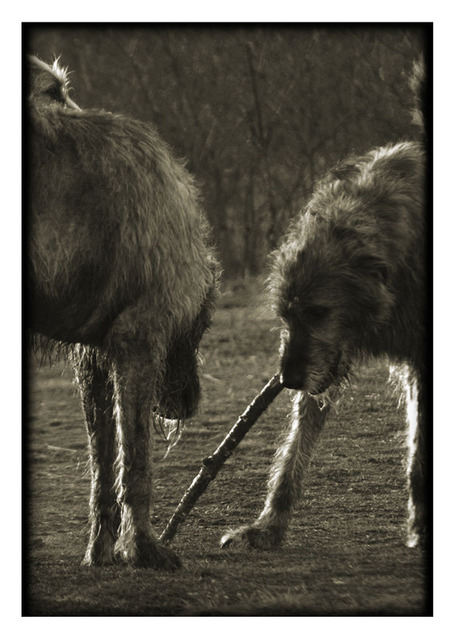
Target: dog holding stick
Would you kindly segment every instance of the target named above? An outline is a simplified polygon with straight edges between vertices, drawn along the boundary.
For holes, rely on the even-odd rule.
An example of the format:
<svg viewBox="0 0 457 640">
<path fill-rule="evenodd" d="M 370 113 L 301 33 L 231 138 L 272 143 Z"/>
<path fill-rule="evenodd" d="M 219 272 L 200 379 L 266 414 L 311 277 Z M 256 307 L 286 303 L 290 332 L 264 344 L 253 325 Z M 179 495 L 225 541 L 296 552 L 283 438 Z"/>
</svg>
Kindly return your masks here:
<svg viewBox="0 0 457 640">
<path fill-rule="evenodd" d="M 431 438 L 427 389 L 426 311 L 427 307 L 425 157 L 422 145 L 413 141 L 377 148 L 364 156 L 347 160 L 329 172 L 317 186 L 307 206 L 294 222 L 287 237 L 275 254 L 269 285 L 274 309 L 283 322 L 280 351 L 280 378 L 284 386 L 295 391 L 290 427 L 276 454 L 270 473 L 267 498 L 262 512 L 252 524 L 226 532 L 221 541 L 222 546 L 240 544 L 265 549 L 276 547 L 284 540 L 293 510 L 300 496 L 304 475 L 333 401 L 350 374 L 354 362 L 361 358 L 387 356 L 403 388 L 408 430 L 407 482 L 409 495 L 406 543 L 413 547 L 426 538 L 430 506 L 429 494 Z"/>
</svg>

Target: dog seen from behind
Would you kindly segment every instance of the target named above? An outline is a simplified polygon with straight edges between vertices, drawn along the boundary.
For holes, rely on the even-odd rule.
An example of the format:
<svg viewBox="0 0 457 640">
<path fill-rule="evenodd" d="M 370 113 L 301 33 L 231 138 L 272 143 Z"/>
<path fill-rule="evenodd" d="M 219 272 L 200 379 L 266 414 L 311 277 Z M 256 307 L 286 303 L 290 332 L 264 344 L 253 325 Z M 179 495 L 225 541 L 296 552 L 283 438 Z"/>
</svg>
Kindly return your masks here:
<svg viewBox="0 0 457 640">
<path fill-rule="evenodd" d="M 173 569 L 181 564 L 174 551 L 158 542 L 151 525 L 150 425 L 176 427 L 197 410 L 200 391 L 196 357 L 201 337 L 210 324 L 216 295 L 218 267 L 209 239 L 209 231 L 192 178 L 149 124 L 99 110 L 82 110 L 70 99 L 67 74 L 56 61 L 52 67 L 35 57 L 28 58 L 27 142 L 28 164 L 27 181 L 27 289 L 29 324 L 35 343 L 51 351 L 53 344 L 66 345 L 81 395 L 88 435 L 91 470 L 90 535 L 84 562 L 89 565 L 104 565 L 118 561 L 147 567 Z"/>
</svg>

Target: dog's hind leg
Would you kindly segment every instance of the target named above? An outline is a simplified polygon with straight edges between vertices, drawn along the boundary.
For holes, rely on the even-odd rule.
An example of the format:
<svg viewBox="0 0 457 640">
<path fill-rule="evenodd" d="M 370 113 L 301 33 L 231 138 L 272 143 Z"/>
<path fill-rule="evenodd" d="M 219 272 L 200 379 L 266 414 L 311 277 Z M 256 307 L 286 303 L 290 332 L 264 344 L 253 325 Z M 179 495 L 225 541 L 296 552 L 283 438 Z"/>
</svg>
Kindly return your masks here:
<svg viewBox="0 0 457 640">
<path fill-rule="evenodd" d="M 138 352 L 134 358 L 117 360 L 114 380 L 117 429 L 119 442 L 118 475 L 117 481 L 118 499 L 121 505 L 121 521 L 120 534 L 115 549 L 118 560 L 135 565 L 159 569 L 172 570 L 182 566 L 178 557 L 171 549 L 160 544 L 151 525 L 152 489 L 150 462 L 150 414 L 155 365 L 146 355 L 142 358 Z"/>
<path fill-rule="evenodd" d="M 112 564 L 114 555 L 114 546 L 120 521 L 119 506 L 116 499 L 115 488 L 116 433 L 113 411 L 113 386 L 110 374 L 110 366 L 104 357 L 94 349 L 77 346 L 74 350 L 73 359 L 76 382 L 80 391 L 88 437 L 91 478 L 90 511 L 90 537 L 83 564 L 92 565 Z"/>
<path fill-rule="evenodd" d="M 406 367 L 408 373 L 403 377 L 404 392 L 406 407 L 408 435 L 408 449 L 407 480 L 409 493 L 408 506 L 407 533 L 407 546 L 414 547 L 420 543 L 425 545 L 428 541 L 428 530 L 430 511 L 429 507 L 431 498 L 429 468 L 431 456 L 429 435 L 427 431 L 427 400 L 425 396 L 423 382 L 420 376 L 416 377 L 416 372 L 412 371 L 410 367 Z"/>
</svg>

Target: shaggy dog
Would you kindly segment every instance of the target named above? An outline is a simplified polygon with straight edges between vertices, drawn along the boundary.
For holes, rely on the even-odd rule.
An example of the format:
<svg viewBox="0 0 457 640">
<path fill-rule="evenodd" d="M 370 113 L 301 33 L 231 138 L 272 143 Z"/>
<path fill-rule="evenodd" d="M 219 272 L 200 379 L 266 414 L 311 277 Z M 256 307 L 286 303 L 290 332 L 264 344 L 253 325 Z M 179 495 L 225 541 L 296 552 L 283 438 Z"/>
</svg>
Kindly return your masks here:
<svg viewBox="0 0 457 640">
<path fill-rule="evenodd" d="M 88 434 L 91 469 L 90 536 L 85 558 L 86 565 L 111 564 L 115 559 L 140 566 L 173 569 L 181 563 L 174 552 L 158 542 L 151 525 L 150 422 L 164 426 L 168 420 L 180 421 L 195 414 L 199 398 L 197 354 L 200 339 L 210 323 L 215 297 L 218 266 L 210 246 L 208 228 L 192 178 L 150 125 L 99 110 L 82 110 L 69 98 L 67 74 L 57 63 L 51 67 L 35 57 L 29 58 L 27 139 L 29 164 L 27 221 L 28 235 L 27 293 L 29 306 L 29 328 L 34 334 L 66 346 L 76 370 L 76 381 L 80 389 Z"/>
<path fill-rule="evenodd" d="M 425 216 L 425 156 L 420 143 L 407 142 L 376 149 L 364 156 L 350 159 L 334 168 L 317 186 L 308 204 L 293 224 L 288 236 L 275 254 L 270 286 L 274 308 L 283 322 L 280 371 L 284 386 L 297 391 L 294 401 L 290 429 L 278 451 L 271 471 L 264 509 L 254 523 L 228 532 L 222 538 L 222 546 L 235 542 L 262 548 L 270 548 L 280 544 L 285 536 L 292 512 L 300 496 L 303 476 L 333 400 L 338 394 L 341 383 L 348 377 L 354 361 L 371 356 L 388 356 L 403 386 L 409 435 L 408 442 L 407 480 L 409 491 L 407 545 L 414 546 L 424 534 L 428 516 L 429 450 L 431 443 L 430 426 L 427 422 L 426 315 L 427 306 Z"/>
</svg>

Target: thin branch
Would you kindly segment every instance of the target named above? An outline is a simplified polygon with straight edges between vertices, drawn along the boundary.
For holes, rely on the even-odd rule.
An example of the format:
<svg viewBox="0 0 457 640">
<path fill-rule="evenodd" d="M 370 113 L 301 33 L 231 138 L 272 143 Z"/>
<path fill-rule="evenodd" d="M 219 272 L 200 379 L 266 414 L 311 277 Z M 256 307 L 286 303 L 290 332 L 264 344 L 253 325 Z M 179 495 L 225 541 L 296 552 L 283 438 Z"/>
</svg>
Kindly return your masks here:
<svg viewBox="0 0 457 640">
<path fill-rule="evenodd" d="M 168 542 L 174 537 L 179 526 L 184 521 L 197 500 L 217 474 L 219 470 L 260 416 L 268 407 L 283 388 L 279 378 L 279 374 L 275 374 L 240 417 L 222 442 L 213 454 L 203 460 L 203 465 L 181 500 L 173 515 L 160 537 L 161 542 Z"/>
</svg>

